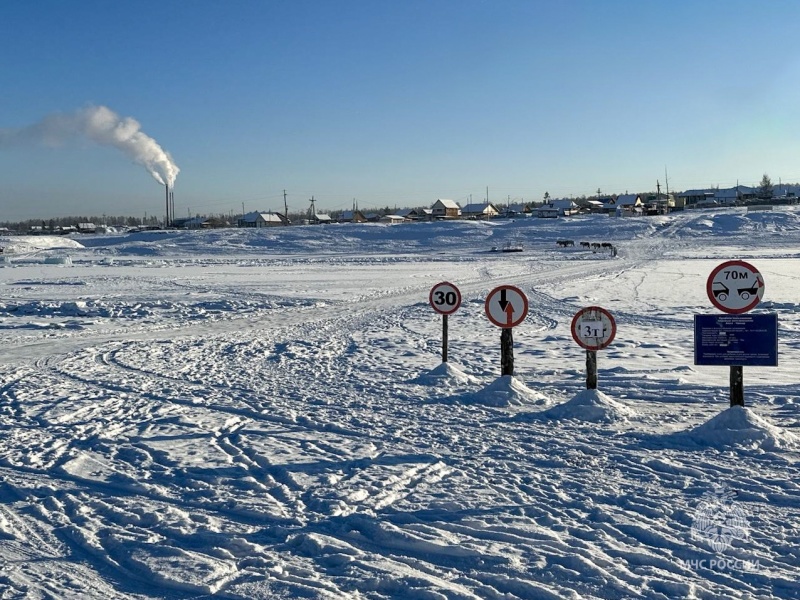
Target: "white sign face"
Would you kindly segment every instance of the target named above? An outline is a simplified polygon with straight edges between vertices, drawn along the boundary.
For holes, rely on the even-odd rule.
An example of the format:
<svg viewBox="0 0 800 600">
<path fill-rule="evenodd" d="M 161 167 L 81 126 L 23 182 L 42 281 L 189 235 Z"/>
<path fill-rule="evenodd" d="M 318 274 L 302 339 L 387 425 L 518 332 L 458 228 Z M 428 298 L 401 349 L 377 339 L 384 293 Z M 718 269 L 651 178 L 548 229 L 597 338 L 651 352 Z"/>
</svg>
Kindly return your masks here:
<svg viewBox="0 0 800 600">
<path fill-rule="evenodd" d="M 763 297 L 765 289 L 763 278 L 756 268 L 748 263 L 736 260 L 725 262 L 712 271 L 707 281 L 707 294 L 713 305 L 723 312 L 734 314 L 739 314 L 747 312 L 755 307 Z"/>
<path fill-rule="evenodd" d="M 574 316 L 571 326 L 573 338 L 577 344 L 588 350 L 596 351 L 607 347 L 613 340 L 616 334 L 616 323 L 612 315 L 607 310 L 596 306 L 583 309 Z"/>
<path fill-rule="evenodd" d="M 599 338 L 604 338 L 604 331 L 608 330 L 608 326 L 604 324 L 602 320 L 587 320 L 589 319 L 580 321 L 578 330 L 578 334 L 582 339 L 593 342 Z"/>
<path fill-rule="evenodd" d="M 454 285 L 448 282 L 442 282 L 432 287 L 429 297 L 429 302 L 433 309 L 440 314 L 447 315 L 454 313 L 460 307 L 461 301 L 461 295 L 459 289 Z"/>
<path fill-rule="evenodd" d="M 487 297 L 485 303 L 485 312 L 490 321 L 497 326 L 503 328 L 513 328 L 522 322 L 526 317 L 528 310 L 528 300 L 524 293 L 518 288 L 508 285 L 502 285 L 491 291 Z"/>
</svg>

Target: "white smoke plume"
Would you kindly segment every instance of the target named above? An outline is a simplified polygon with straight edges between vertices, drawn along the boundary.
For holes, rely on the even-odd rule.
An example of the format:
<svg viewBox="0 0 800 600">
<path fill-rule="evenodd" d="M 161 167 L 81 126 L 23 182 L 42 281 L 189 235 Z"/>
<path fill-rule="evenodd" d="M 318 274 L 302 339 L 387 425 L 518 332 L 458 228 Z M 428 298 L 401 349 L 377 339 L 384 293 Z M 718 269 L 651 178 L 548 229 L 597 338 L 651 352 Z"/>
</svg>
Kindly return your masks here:
<svg viewBox="0 0 800 600">
<path fill-rule="evenodd" d="M 141 131 L 139 122 L 130 117 L 121 117 L 106 106 L 90 106 L 71 113 L 55 113 L 47 116 L 37 123 L 19 129 L 0 129 L 0 147 L 16 143 L 40 143 L 52 146 L 58 146 L 73 138 L 82 136 L 98 144 L 118 148 L 135 163 L 144 167 L 158 183 L 172 187 L 180 170 L 171 157 L 155 140 Z"/>
</svg>

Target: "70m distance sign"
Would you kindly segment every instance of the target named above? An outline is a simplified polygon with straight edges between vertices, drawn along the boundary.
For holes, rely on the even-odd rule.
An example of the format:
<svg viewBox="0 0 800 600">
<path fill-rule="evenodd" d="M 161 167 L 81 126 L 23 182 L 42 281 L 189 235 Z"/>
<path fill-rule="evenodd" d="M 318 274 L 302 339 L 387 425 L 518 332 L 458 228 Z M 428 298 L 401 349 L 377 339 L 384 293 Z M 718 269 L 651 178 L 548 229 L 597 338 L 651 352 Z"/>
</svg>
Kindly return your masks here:
<svg viewBox="0 0 800 600">
<path fill-rule="evenodd" d="M 731 314 L 741 314 L 752 310 L 763 298 L 765 288 L 763 276 L 754 266 L 746 262 L 738 260 L 731 260 L 723 263 L 716 267 L 709 276 L 707 282 L 707 294 L 712 304 L 721 311 Z"/>
<path fill-rule="evenodd" d="M 431 290 L 429 296 L 429 303 L 435 311 L 443 315 L 449 315 L 455 313 L 461 305 L 461 294 L 458 288 L 453 284 L 447 281 L 436 284 Z"/>
</svg>

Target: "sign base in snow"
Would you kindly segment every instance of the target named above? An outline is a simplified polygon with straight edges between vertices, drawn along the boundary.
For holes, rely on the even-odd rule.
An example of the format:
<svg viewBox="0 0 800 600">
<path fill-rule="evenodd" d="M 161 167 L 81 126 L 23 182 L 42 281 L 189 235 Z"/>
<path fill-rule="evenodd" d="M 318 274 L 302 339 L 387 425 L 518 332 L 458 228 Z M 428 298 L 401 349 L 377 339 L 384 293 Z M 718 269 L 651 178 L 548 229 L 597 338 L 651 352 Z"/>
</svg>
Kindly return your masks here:
<svg viewBox="0 0 800 600">
<path fill-rule="evenodd" d="M 694 364 L 706 366 L 778 366 L 778 356 L 777 313 L 741 315 L 695 315 L 694 332 Z"/>
</svg>

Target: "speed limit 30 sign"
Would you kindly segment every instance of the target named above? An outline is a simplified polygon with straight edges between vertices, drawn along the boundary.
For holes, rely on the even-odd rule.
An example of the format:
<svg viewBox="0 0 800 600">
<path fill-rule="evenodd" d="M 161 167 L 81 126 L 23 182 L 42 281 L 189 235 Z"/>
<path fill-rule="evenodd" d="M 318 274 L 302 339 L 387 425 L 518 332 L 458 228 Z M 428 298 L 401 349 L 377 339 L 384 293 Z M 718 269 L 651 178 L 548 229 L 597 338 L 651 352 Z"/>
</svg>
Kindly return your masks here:
<svg viewBox="0 0 800 600">
<path fill-rule="evenodd" d="M 447 282 L 442 282 L 437 284 L 431 289 L 429 297 L 429 303 L 435 311 L 443 315 L 449 315 L 455 313 L 461 305 L 461 294 L 458 288 L 454 284 Z"/>
</svg>

